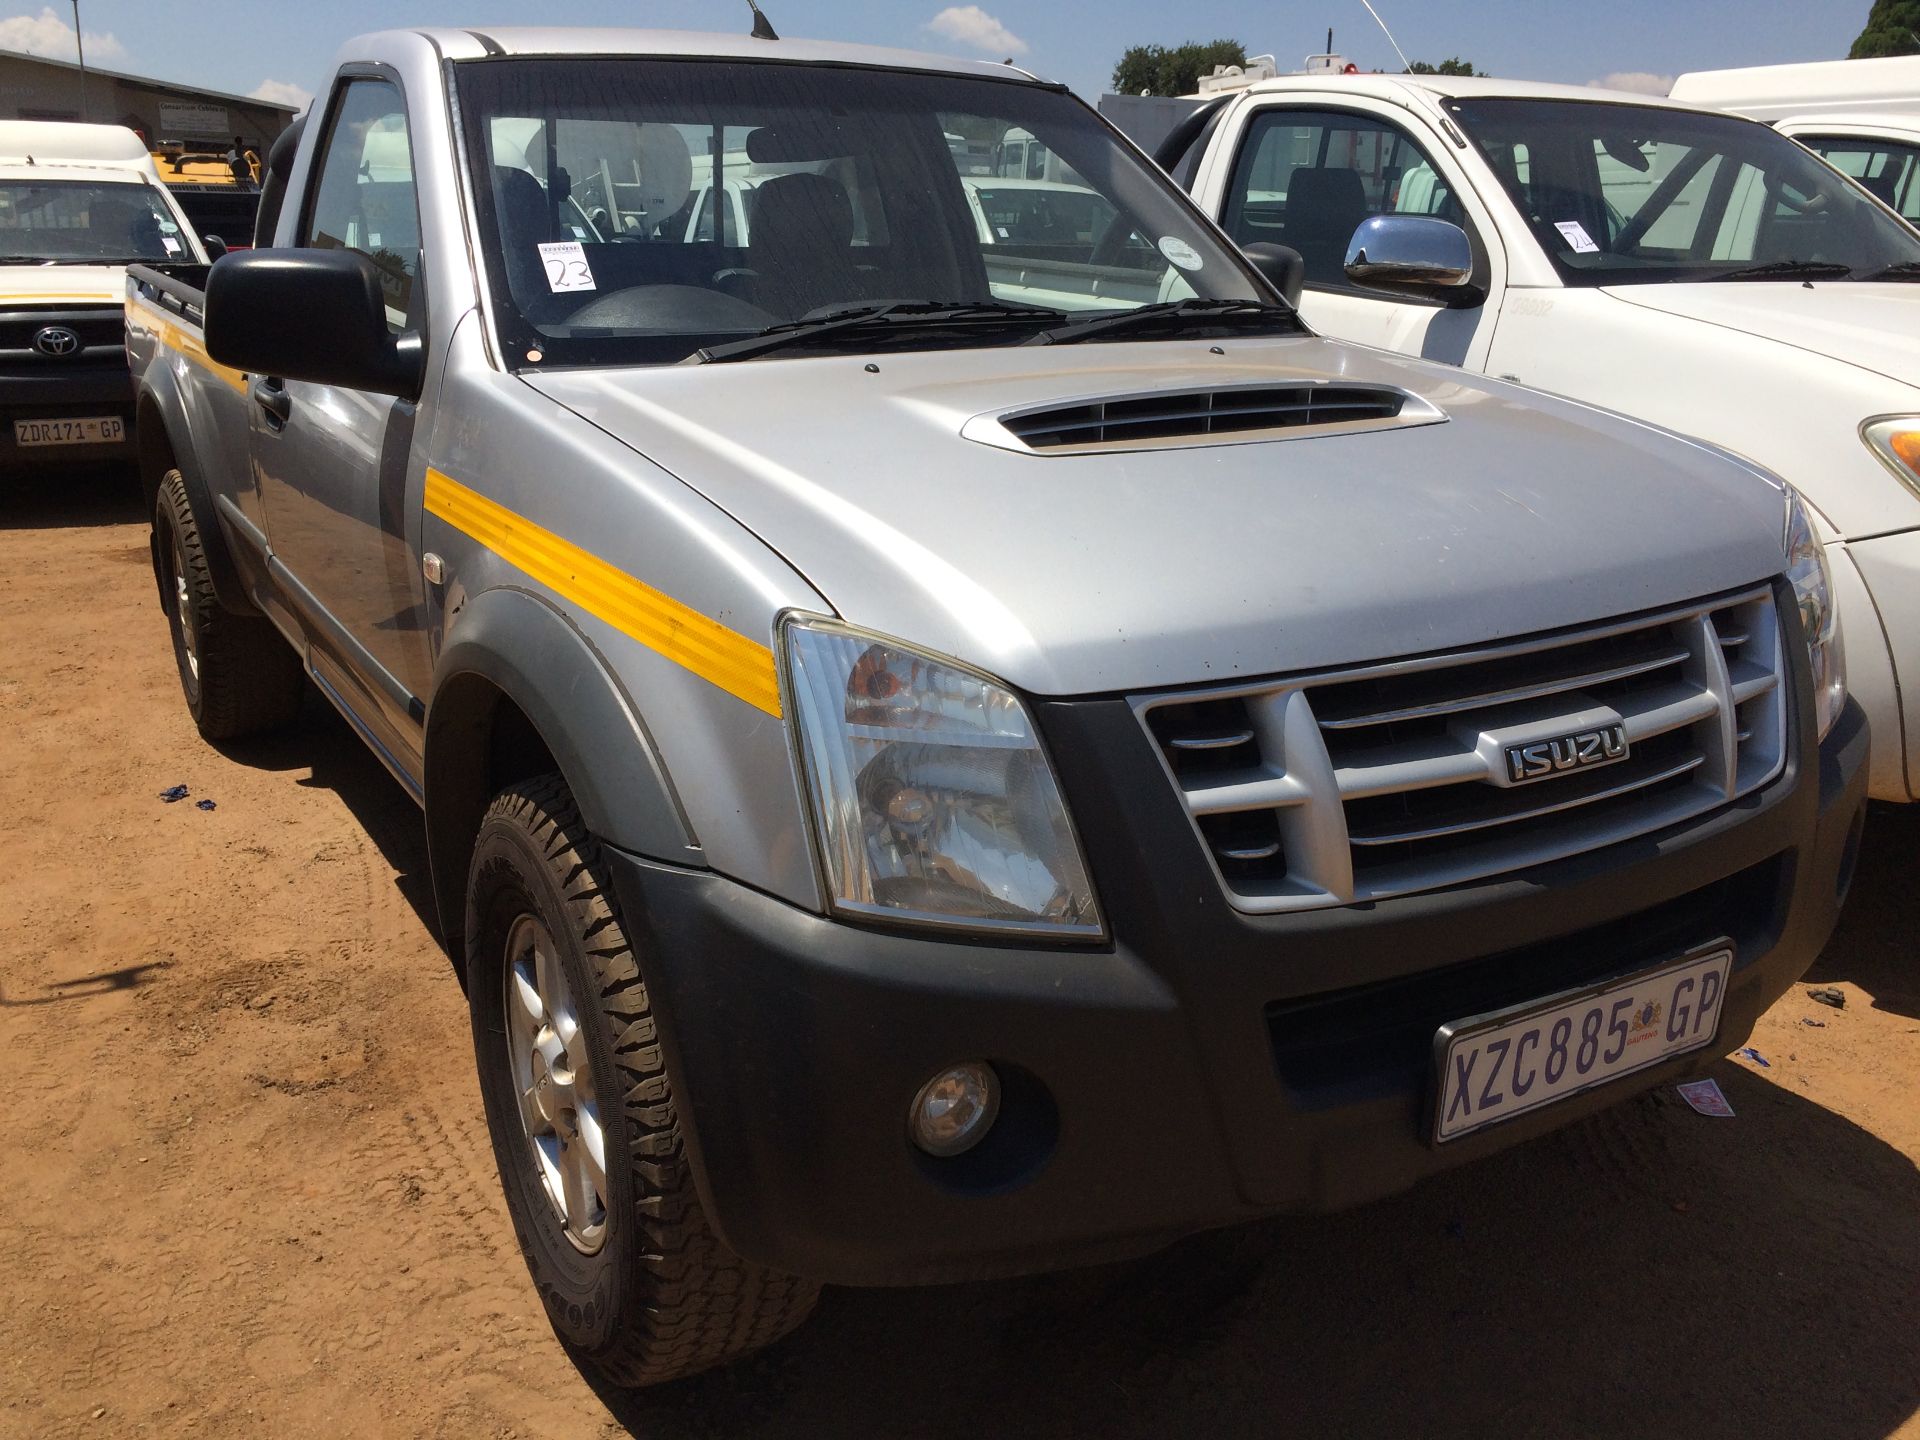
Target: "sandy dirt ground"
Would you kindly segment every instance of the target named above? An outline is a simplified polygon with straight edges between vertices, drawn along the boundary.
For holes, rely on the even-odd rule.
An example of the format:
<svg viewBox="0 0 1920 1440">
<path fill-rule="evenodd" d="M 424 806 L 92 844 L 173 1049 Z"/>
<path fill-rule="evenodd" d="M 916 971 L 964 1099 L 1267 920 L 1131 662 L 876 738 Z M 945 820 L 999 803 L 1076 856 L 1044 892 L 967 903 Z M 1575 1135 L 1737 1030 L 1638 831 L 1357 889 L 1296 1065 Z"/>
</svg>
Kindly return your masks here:
<svg viewBox="0 0 1920 1440">
<path fill-rule="evenodd" d="M 747 1365 L 644 1395 L 595 1393 L 551 1337 L 515 1250 L 486 1145 L 460 986 L 433 939 L 417 812 L 317 698 L 295 734 L 219 753 L 197 740 L 179 695 L 136 506 L 122 477 L 44 484 L 0 483 L 0 1153 L 0 1436 L 1465 1436 L 1920 1437 L 1920 815 L 1876 812 L 1854 903 L 1812 979 L 1844 990 L 1844 1011 L 1813 1004 L 1798 986 L 1765 1020 L 1754 1042 L 1771 1067 L 1733 1058 L 1714 1066 L 1737 1118 L 1700 1118 L 1667 1091 L 1359 1212 L 1198 1238 L 1144 1262 L 1021 1282 L 894 1292 L 829 1292 L 809 1328 Z M 182 782 L 215 811 L 156 799 Z"/>
</svg>

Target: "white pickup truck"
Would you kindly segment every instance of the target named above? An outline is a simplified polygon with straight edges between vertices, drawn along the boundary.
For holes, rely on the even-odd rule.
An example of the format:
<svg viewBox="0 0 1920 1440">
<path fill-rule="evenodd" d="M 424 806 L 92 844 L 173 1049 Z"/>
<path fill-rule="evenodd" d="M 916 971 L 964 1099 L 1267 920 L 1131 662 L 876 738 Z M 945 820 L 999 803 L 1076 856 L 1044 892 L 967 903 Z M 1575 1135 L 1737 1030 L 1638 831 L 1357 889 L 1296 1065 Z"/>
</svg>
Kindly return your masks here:
<svg viewBox="0 0 1920 1440">
<path fill-rule="evenodd" d="M 1737 113 L 1766 123 L 1812 149 L 1920 227 L 1920 55 L 1857 61 L 1838 61 L 1694 72 L 1680 76 L 1671 90 L 1672 98 Z"/>
<path fill-rule="evenodd" d="M 133 457 L 133 395 L 124 343 L 123 299 L 128 262 L 206 263 L 207 257 L 175 199 L 166 190 L 145 145 L 131 130 L 118 126 L 32 121 L 0 121 L 0 477 L 36 472 L 61 463 L 105 463 Z"/>
<path fill-rule="evenodd" d="M 1304 316 L 1319 332 L 1524 382 L 1710 440 L 1763 464 L 1797 487 L 1818 511 L 1846 622 L 1849 683 L 1873 720 L 1872 794 L 1899 802 L 1920 795 L 1920 284 L 1920 239 L 1889 208 L 1765 125 L 1726 114 L 1594 89 L 1434 76 L 1288 76 L 1255 84 L 1194 113 L 1156 152 L 1244 248 L 1277 243 L 1305 259 Z"/>
</svg>

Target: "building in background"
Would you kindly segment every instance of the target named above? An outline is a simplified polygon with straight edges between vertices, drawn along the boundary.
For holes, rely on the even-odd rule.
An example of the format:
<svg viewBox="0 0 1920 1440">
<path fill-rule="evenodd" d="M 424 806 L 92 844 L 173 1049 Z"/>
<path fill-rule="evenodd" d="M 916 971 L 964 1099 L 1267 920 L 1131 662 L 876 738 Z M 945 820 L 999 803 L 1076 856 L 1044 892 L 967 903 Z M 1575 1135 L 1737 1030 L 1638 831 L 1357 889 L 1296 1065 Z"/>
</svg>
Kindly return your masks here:
<svg viewBox="0 0 1920 1440">
<path fill-rule="evenodd" d="M 142 135 L 151 150 L 177 142 L 189 149 L 210 148 L 224 153 L 237 135 L 261 156 L 297 113 L 291 106 L 86 66 L 84 115 L 80 66 L 71 61 L 0 50 L 0 119 L 86 121 L 124 125 Z"/>
</svg>

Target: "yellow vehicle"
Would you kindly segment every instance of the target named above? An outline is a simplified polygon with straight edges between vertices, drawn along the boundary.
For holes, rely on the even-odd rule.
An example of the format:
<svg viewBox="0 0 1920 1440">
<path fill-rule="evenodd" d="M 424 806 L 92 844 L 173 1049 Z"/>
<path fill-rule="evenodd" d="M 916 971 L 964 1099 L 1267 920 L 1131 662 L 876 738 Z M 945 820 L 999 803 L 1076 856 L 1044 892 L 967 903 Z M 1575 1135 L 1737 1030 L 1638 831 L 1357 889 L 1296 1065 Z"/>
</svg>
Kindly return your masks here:
<svg viewBox="0 0 1920 1440">
<path fill-rule="evenodd" d="M 162 178 L 201 237 L 217 237 L 232 249 L 250 247 L 259 195 L 260 158 L 251 147 L 223 153 L 208 147 L 197 148 L 171 141 L 150 152 Z M 240 155 L 238 166 L 231 156 Z"/>
</svg>

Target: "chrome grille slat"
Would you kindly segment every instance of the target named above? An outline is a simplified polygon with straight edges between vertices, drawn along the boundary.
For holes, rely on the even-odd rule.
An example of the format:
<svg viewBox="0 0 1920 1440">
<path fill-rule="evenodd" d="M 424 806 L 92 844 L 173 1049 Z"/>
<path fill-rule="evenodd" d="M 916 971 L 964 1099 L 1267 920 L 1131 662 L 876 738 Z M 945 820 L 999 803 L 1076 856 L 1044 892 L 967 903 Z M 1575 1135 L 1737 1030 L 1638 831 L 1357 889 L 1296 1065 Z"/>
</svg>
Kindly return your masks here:
<svg viewBox="0 0 1920 1440">
<path fill-rule="evenodd" d="M 1694 771 L 1704 764 L 1704 756 L 1694 755 L 1686 760 L 1650 775 L 1571 800 L 1538 806 L 1501 815 L 1397 833 L 1369 834 L 1350 833 L 1351 844 L 1364 846 L 1377 846 L 1452 836 L 1538 818 L 1614 798 L 1657 785 Z"/>
<path fill-rule="evenodd" d="M 1249 729 L 1210 735 L 1184 735 L 1174 737 L 1168 742 L 1174 749 L 1184 751 L 1212 751 L 1230 749 L 1251 742 L 1255 737 L 1254 730 Z"/>
<path fill-rule="evenodd" d="M 1658 671 L 1686 662 L 1689 652 L 1683 648 L 1676 648 L 1639 662 L 1488 693 L 1460 696 L 1422 706 L 1336 719 L 1322 719 L 1320 723 L 1324 729 L 1355 729 L 1427 718 L 1524 701 L 1591 687 Z"/>
<path fill-rule="evenodd" d="M 1256 846 L 1221 846 L 1216 848 L 1216 852 L 1222 859 L 1235 862 L 1248 863 L 1270 859 L 1278 855 L 1282 846 L 1277 840 Z"/>
<path fill-rule="evenodd" d="M 1781 635 L 1771 586 L 1669 610 L 1471 650 L 1372 664 L 1348 671 L 1133 698 L 1233 905 L 1256 914 L 1351 904 L 1480 879 L 1615 843 L 1702 815 L 1770 781 L 1785 764 L 1787 695 Z M 1614 766 L 1577 768 L 1515 783 L 1503 747 L 1618 723 L 1629 750 Z"/>
</svg>

